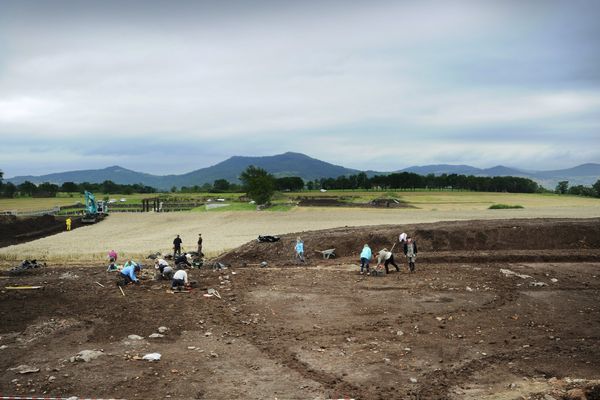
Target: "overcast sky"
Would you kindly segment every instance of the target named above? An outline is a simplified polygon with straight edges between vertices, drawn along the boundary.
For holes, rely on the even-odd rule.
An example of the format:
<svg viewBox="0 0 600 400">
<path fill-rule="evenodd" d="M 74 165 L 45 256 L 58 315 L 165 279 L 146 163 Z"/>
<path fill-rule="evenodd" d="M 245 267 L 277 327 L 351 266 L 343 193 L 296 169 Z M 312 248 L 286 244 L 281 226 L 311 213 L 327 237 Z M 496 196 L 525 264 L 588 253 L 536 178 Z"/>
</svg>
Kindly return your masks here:
<svg viewBox="0 0 600 400">
<path fill-rule="evenodd" d="M 208 166 L 234 155 L 260 156 L 294 151 L 347 167 L 391 171 L 414 165 L 446 163 L 490 167 L 500 164 L 534 170 L 557 169 L 600 160 L 600 1 L 552 0 L 485 1 L 225 1 L 55 1 L 0 0 L 0 167 L 6 177 L 117 165 L 154 174 L 181 173 Z"/>
</svg>

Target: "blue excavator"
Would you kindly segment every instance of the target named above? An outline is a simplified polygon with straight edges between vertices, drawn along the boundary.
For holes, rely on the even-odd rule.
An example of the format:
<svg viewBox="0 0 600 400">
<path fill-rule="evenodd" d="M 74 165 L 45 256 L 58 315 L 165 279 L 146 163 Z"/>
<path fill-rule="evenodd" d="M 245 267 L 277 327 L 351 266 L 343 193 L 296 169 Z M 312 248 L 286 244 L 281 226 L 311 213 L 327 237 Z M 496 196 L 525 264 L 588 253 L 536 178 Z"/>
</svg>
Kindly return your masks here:
<svg viewBox="0 0 600 400">
<path fill-rule="evenodd" d="M 85 199 L 85 206 L 84 215 L 81 220 L 82 223 L 94 223 L 104 218 L 104 217 L 108 212 L 108 208 L 105 202 L 100 200 L 96 202 L 95 196 L 89 191 L 84 191 Z"/>
</svg>

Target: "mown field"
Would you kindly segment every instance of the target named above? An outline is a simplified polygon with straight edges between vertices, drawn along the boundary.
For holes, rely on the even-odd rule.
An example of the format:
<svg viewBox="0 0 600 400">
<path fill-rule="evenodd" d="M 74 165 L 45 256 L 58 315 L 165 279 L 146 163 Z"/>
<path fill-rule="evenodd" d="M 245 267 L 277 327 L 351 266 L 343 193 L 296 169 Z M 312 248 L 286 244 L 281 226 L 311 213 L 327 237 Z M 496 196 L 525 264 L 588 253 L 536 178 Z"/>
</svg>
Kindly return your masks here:
<svg viewBox="0 0 600 400">
<path fill-rule="evenodd" d="M 289 233 L 349 226 L 363 226 L 389 224 L 417 223 L 456 220 L 513 218 L 583 218 L 600 217 L 600 199 L 553 195 L 457 192 L 399 192 L 400 198 L 416 208 L 387 209 L 288 207 L 280 207 L 278 211 L 266 212 L 249 209 L 245 204 L 238 203 L 229 210 L 225 207 L 209 212 L 148 213 L 114 214 L 99 224 L 84 227 L 19 245 L 0 248 L 0 260 L 11 261 L 32 258 L 67 261 L 72 260 L 102 260 L 107 251 L 114 248 L 126 257 L 140 258 L 157 251 L 170 252 L 172 241 L 176 234 L 181 234 L 185 249 L 193 251 L 199 232 L 204 236 L 204 249 L 208 256 L 214 256 L 226 250 L 234 248 L 260 235 Z M 523 206 L 523 209 L 489 210 L 489 206 L 498 203 Z M 41 199 L 16 199 L 31 201 L 48 201 Z M 334 191 L 318 195 L 335 195 Z M 364 196 L 358 192 L 353 192 L 353 196 Z M 366 191 L 365 196 L 374 194 Z"/>
</svg>

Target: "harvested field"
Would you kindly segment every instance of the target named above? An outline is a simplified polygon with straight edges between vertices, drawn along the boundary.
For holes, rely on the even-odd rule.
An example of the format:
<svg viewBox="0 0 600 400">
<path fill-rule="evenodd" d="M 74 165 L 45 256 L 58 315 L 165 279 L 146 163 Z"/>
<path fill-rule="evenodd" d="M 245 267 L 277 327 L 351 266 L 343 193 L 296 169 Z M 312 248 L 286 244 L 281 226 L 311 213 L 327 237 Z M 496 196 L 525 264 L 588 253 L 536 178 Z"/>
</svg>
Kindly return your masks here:
<svg viewBox="0 0 600 400">
<path fill-rule="evenodd" d="M 410 227 L 420 243 L 416 274 L 407 274 L 406 268 L 383 277 L 359 276 L 354 249 L 366 239 L 376 248 L 408 225 L 372 228 L 373 237 L 363 228 L 334 229 L 305 235 L 307 250 L 330 241 L 341 250 L 339 259 L 325 260 L 312 256 L 306 265 L 294 265 L 282 246 L 297 234 L 293 233 L 276 243 L 248 243 L 222 257 L 233 265 L 225 271 L 194 270 L 189 273 L 201 286 L 186 294 L 166 294 L 166 284 L 145 280 L 141 286 L 125 288 L 125 297 L 117 290 L 103 264 L 89 266 L 50 267 L 33 276 L 2 279 L 6 285 L 42 285 L 44 290 L 0 291 L 0 387 L 5 394 L 161 399 L 168 396 L 178 399 L 279 398 L 283 399 L 328 398 L 386 399 L 473 399 L 564 398 L 578 390 L 592 400 L 600 391 L 600 219 L 562 220 L 516 220 L 438 223 Z M 68 360 L 83 350 L 98 350 L 99 357 L 88 362 Z M 240 265 L 268 257 L 269 268 L 244 267 Z M 138 356 L 157 351 L 163 356 L 159 362 L 141 361 Z M 217 288 L 223 299 L 203 297 L 207 288 Z M 13 368 L 26 364 L 39 372 L 21 374 Z M 148 338 L 162 326 L 168 327 L 163 337 Z M 127 338 L 134 333 L 142 339 Z"/>
<path fill-rule="evenodd" d="M 600 199 L 581 199 L 585 201 L 556 206 L 528 204 L 526 209 L 498 210 L 488 210 L 489 203 L 463 204 L 441 210 L 431 208 L 413 209 L 363 209 L 341 208 L 296 208 L 287 212 L 198 212 L 173 213 L 115 214 L 98 224 L 83 227 L 71 232 L 64 232 L 20 245 L 0 248 L 0 260 L 16 261 L 26 258 L 67 261 L 72 260 L 103 260 L 107 251 L 114 248 L 124 256 L 141 257 L 156 251 L 170 252 L 172 239 L 178 234 L 182 236 L 184 249 L 194 250 L 197 236 L 200 231 L 204 238 L 204 251 L 210 256 L 215 256 L 224 251 L 237 247 L 261 235 L 279 235 L 287 233 L 352 226 L 363 226 L 397 224 L 415 224 L 454 220 L 528 218 L 583 218 L 600 217 Z M 532 201 L 538 201 L 539 197 L 531 197 Z"/>
</svg>

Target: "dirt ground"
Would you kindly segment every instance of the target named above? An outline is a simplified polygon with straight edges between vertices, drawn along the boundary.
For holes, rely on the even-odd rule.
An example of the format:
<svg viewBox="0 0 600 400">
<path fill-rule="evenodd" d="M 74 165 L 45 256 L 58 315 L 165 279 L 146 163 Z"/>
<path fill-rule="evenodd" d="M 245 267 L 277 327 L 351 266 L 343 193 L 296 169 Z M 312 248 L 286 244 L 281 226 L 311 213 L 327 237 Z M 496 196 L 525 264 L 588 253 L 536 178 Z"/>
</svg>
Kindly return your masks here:
<svg viewBox="0 0 600 400">
<path fill-rule="evenodd" d="M 423 224 L 413 227 L 351 228 L 302 233 L 309 258 L 306 264 L 295 263 L 286 249 L 297 234 L 285 235 L 279 243 L 251 242 L 219 258 L 230 267 L 216 272 L 208 268 L 190 271 L 190 278 L 199 282 L 199 288 L 180 294 L 167 293 L 167 283 L 144 279 L 142 285 L 124 288 L 124 297 L 103 265 L 50 266 L 30 276 L 0 278 L 0 395 L 38 395 L 156 399 L 312 398 L 401 399 L 573 399 L 577 398 L 600 399 L 600 219 L 562 220 L 510 220 Z M 402 269 L 381 277 L 359 275 L 356 253 L 368 241 L 376 251 L 403 229 L 416 236 L 420 248 L 416 274 L 408 274 L 403 258 L 395 252 Z M 339 258 L 324 260 L 313 250 L 332 245 L 339 249 Z M 82 350 L 99 350 L 102 355 L 89 362 L 70 360 Z M 8 285 L 41 285 L 40 290 L 7 290 Z M 138 358 L 157 351 L 163 358 L 155 363 Z M 24 364 L 40 371 L 21 374 L 14 369 Z M 222 298 L 203 296 L 208 288 L 217 288 Z M 167 327 L 164 337 L 150 338 L 162 326 Z M 266 269 L 253 265 L 264 259 L 269 262 Z"/>
</svg>

